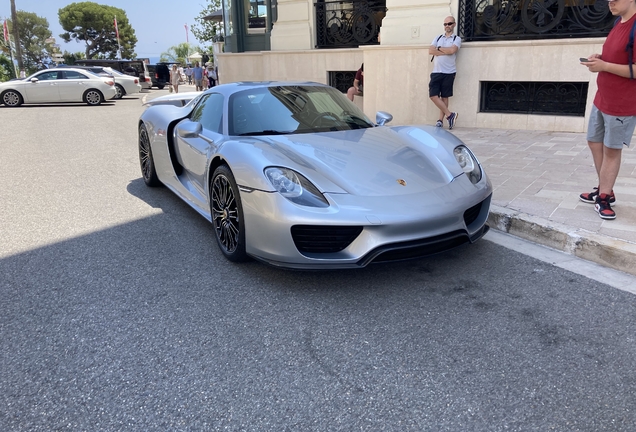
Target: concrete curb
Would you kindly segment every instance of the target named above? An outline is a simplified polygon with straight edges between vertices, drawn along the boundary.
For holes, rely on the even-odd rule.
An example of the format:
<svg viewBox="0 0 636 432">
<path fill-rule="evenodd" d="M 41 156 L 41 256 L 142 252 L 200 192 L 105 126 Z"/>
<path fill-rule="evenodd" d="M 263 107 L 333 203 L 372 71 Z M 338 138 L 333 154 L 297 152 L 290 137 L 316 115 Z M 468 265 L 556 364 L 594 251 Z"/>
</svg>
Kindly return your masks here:
<svg viewBox="0 0 636 432">
<path fill-rule="evenodd" d="M 636 244 L 622 240 L 553 222 L 534 216 L 502 207 L 491 205 L 488 221 L 491 228 L 546 246 L 613 269 L 636 275 Z"/>
</svg>

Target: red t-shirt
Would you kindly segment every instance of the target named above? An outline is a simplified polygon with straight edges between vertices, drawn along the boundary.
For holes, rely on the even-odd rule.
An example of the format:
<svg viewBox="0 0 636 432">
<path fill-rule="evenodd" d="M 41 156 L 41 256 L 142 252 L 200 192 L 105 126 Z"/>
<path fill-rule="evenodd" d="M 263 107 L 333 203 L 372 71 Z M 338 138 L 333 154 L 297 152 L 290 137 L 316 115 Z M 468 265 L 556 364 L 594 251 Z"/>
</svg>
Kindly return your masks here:
<svg viewBox="0 0 636 432">
<path fill-rule="evenodd" d="M 594 104 L 602 113 L 618 116 L 636 116 L 636 79 L 631 80 L 608 72 L 599 72 L 597 79 L 598 90 L 595 96 Z M 602 51 L 602 59 L 607 62 L 618 64 L 628 64 L 629 60 L 628 53 L 625 49 L 629 39 L 631 30 L 636 18 L 636 14 L 625 23 L 620 22 L 613 27 L 605 41 Z M 633 56 L 633 60 L 636 60 L 636 44 L 635 44 Z M 636 65 L 633 65 L 634 77 L 636 78 Z"/>
<path fill-rule="evenodd" d="M 363 74 L 361 69 L 359 69 L 356 73 L 354 79 L 359 81 L 359 85 L 361 86 L 363 85 L 363 81 L 364 79 Z"/>
</svg>

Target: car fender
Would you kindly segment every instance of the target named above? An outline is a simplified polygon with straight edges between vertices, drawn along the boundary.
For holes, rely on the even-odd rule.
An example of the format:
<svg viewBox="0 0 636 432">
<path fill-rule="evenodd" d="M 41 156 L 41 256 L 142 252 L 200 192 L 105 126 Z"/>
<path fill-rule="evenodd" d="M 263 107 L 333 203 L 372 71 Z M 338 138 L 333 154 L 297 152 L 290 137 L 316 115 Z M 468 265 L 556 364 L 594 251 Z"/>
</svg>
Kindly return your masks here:
<svg viewBox="0 0 636 432">
<path fill-rule="evenodd" d="M 462 174 L 463 172 L 455 157 L 453 152 L 456 147 L 460 145 L 468 146 L 464 144 L 461 140 L 451 133 L 440 128 L 424 125 L 422 126 L 399 126 L 391 127 L 391 129 L 406 139 L 410 141 L 415 148 L 419 148 L 426 152 L 433 153 L 446 167 L 454 176 Z"/>
<path fill-rule="evenodd" d="M 0 95 L 4 94 L 5 92 L 10 90 L 19 93 L 25 103 L 27 103 L 28 99 L 25 92 L 16 87 L 6 86 L 8 87 L 0 87 Z"/>
<path fill-rule="evenodd" d="M 282 156 L 279 161 L 273 161 L 271 155 L 266 153 L 274 148 L 269 140 L 252 138 L 247 140 L 228 140 L 218 147 L 216 154 L 211 157 L 213 165 L 221 161 L 225 162 L 234 174 L 237 185 L 269 192 L 276 191 L 264 174 L 265 167 L 278 166 L 289 168 L 308 178 L 321 192 L 342 193 L 347 193 L 346 191 L 322 175 L 312 167 L 303 166 L 302 160 L 294 160 Z"/>
</svg>

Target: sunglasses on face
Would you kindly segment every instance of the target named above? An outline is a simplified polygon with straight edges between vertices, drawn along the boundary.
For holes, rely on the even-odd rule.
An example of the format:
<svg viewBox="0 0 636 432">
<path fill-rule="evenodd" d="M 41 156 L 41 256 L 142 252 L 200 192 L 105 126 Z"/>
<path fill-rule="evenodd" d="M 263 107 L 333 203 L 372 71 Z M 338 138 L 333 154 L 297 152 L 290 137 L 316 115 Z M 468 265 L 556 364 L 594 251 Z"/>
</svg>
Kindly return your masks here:
<svg viewBox="0 0 636 432">
<path fill-rule="evenodd" d="M 445 23 L 442 25 L 447 26 L 451 26 L 455 24 L 456 23 L 452 22 L 450 23 Z"/>
</svg>

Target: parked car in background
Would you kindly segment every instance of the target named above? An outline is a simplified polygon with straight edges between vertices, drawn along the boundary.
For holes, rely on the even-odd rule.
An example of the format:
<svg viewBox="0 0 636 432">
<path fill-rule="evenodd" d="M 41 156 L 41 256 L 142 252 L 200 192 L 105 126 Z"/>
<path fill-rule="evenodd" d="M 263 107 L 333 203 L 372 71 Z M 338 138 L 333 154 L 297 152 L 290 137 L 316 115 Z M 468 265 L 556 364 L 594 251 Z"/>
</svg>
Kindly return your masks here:
<svg viewBox="0 0 636 432">
<path fill-rule="evenodd" d="M 129 95 L 141 92 L 142 88 L 138 78 L 133 76 L 124 74 L 111 68 L 108 67 L 103 70 L 111 73 L 115 79 L 115 85 L 118 93 L 117 95 L 117 99 L 121 99 L 124 95 Z"/>
<path fill-rule="evenodd" d="M 148 70 L 152 81 L 152 86 L 162 90 L 166 85 L 169 85 L 169 79 L 170 73 L 169 69 L 167 65 L 162 63 L 152 65 L 147 65 Z"/>
<path fill-rule="evenodd" d="M 378 111 L 375 124 L 336 88 L 313 82 L 242 82 L 216 86 L 195 97 L 183 107 L 158 103 L 144 110 L 137 125 L 139 154 L 142 177 L 149 187 L 164 185 L 211 223 L 217 245 L 228 260 L 238 262 L 252 257 L 275 266 L 298 269 L 361 268 L 373 262 L 385 262 L 421 257 L 478 241 L 489 229 L 487 223 L 493 188 L 476 157 L 461 140 L 447 131 L 433 126 L 386 126 L 393 116 Z"/>
<path fill-rule="evenodd" d="M 112 77 L 115 81 L 115 87 L 117 91 L 116 99 L 121 99 L 124 95 L 137 93 L 141 92 L 142 87 L 139 82 L 138 78 L 133 76 L 124 74 L 109 67 L 95 66 L 86 66 L 74 65 L 75 68 L 87 70 L 99 76 Z"/>
<path fill-rule="evenodd" d="M 83 102 L 89 105 L 98 105 L 107 100 L 113 99 L 116 95 L 115 83 L 113 77 L 101 77 L 86 70 L 71 68 L 55 68 L 42 70 L 26 78 L 0 83 L 0 102 L 8 107 L 17 107 L 23 104 L 40 103 Z"/>
<path fill-rule="evenodd" d="M 150 89 L 152 85 L 152 81 L 145 62 L 141 60 L 120 60 L 98 59 L 79 59 L 74 62 L 78 65 L 110 67 L 113 69 L 125 74 L 138 77 L 143 90 L 144 89 Z"/>
</svg>

